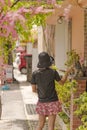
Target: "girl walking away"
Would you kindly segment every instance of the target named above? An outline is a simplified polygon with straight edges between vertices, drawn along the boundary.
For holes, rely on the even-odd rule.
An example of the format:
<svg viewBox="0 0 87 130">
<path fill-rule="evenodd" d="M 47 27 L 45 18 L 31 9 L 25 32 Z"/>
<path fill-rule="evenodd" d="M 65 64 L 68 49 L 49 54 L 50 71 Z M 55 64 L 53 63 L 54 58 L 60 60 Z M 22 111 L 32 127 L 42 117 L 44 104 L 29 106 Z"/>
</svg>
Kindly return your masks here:
<svg viewBox="0 0 87 130">
<path fill-rule="evenodd" d="M 38 125 L 36 129 L 37 130 L 42 130 L 44 126 L 46 119 L 47 116 L 48 118 L 48 130 L 54 130 L 54 128 L 56 116 L 58 113 L 59 112 L 60 112 L 62 108 L 61 107 L 61 103 L 59 102 L 57 94 L 55 88 L 55 80 L 59 82 L 57 83 L 64 84 L 67 79 L 68 74 L 71 72 L 72 68 L 68 69 L 65 74 L 62 78 L 60 78 L 59 73 L 55 70 L 51 69 L 50 67 L 52 63 L 51 59 L 48 53 L 46 52 L 41 52 L 38 57 L 39 61 L 37 65 L 38 69 L 33 72 L 31 81 L 32 89 L 33 92 L 37 92 L 38 96 L 38 100 L 36 108 L 36 112 L 37 112 L 39 116 L 39 120 Z"/>
</svg>

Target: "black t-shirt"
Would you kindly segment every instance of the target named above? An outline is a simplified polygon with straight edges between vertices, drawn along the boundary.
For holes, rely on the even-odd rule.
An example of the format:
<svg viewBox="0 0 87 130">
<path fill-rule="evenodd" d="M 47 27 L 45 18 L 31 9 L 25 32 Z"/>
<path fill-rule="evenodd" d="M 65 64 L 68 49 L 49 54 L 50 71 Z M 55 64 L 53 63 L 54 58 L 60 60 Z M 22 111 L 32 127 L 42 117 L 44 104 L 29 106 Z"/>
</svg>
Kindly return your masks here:
<svg viewBox="0 0 87 130">
<path fill-rule="evenodd" d="M 55 87 L 55 80 L 58 81 L 60 81 L 61 80 L 59 75 L 57 71 L 49 68 L 45 68 L 47 69 L 39 69 L 33 72 L 31 82 L 31 84 L 33 84 L 37 85 L 37 90 L 40 103 L 41 102 L 48 102 L 57 101 L 58 99 L 57 92 L 56 94 Z"/>
</svg>

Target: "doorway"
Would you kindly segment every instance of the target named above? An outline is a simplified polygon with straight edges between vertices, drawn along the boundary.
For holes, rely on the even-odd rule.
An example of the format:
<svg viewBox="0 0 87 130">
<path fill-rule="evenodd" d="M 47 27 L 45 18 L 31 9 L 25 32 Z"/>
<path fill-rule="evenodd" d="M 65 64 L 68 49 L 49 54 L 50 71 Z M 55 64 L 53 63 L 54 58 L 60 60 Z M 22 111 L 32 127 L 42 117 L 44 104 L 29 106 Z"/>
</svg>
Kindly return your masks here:
<svg viewBox="0 0 87 130">
<path fill-rule="evenodd" d="M 63 70 L 66 69 L 65 62 L 67 59 L 67 54 L 66 53 L 71 50 L 71 43 L 72 39 L 71 41 L 72 33 L 72 26 L 71 21 L 69 22 L 64 21 L 60 24 L 58 23 L 56 24 L 55 37 L 55 63 L 58 68 Z"/>
</svg>

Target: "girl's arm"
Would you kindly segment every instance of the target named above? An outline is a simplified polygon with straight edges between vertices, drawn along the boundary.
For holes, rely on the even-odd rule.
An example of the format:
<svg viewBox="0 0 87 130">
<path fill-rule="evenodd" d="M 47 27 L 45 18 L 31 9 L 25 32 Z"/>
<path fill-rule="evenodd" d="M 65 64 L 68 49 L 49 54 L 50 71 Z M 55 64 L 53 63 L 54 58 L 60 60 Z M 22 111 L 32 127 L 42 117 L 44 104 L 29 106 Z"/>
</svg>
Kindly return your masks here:
<svg viewBox="0 0 87 130">
<path fill-rule="evenodd" d="M 73 69 L 73 66 L 69 68 L 65 73 L 65 74 L 59 82 L 59 83 L 63 85 L 66 81 L 68 76 Z"/>
<path fill-rule="evenodd" d="M 38 93 L 37 92 L 37 88 L 35 84 L 32 84 L 32 92 Z"/>
</svg>

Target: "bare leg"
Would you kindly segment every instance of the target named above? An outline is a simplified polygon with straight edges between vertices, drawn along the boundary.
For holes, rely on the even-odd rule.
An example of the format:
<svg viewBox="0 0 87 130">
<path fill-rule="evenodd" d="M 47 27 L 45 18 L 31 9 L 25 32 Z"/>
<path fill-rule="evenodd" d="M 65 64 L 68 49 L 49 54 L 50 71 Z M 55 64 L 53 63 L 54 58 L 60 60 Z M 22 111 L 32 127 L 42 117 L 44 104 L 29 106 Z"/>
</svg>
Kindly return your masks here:
<svg viewBox="0 0 87 130">
<path fill-rule="evenodd" d="M 54 130 L 55 121 L 56 117 L 56 115 L 49 115 L 48 118 L 48 130 Z"/>
<path fill-rule="evenodd" d="M 43 115 L 39 115 L 39 120 L 38 125 L 36 130 L 42 130 L 44 126 L 46 118 L 47 117 Z"/>
</svg>

